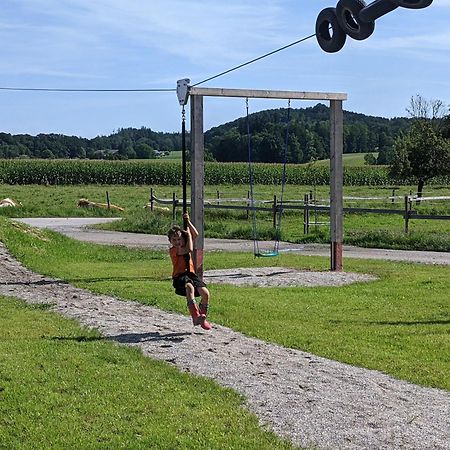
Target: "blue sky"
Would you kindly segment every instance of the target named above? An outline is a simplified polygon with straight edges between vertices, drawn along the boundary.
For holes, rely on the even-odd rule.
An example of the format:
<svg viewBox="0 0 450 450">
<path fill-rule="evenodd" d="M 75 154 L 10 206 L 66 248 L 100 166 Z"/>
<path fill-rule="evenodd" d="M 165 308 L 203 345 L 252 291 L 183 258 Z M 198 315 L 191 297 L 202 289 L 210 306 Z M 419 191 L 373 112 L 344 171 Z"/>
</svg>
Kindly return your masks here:
<svg viewBox="0 0 450 450">
<path fill-rule="evenodd" d="M 195 83 L 313 33 L 317 16 L 323 8 L 337 5 L 335 0 L 103 0 L 3 0 L 0 15 L 0 87 L 92 89 L 136 89 L 175 88 L 177 79 L 190 78 Z M 203 85 L 210 87 L 337 92 L 349 93 L 343 109 L 384 117 L 405 116 L 411 96 L 419 94 L 428 99 L 438 99 L 450 104 L 450 0 L 435 0 L 429 8 L 417 10 L 400 8 L 377 20 L 374 34 L 364 42 L 348 39 L 345 47 L 334 55 L 322 51 L 314 38 Z M 180 127 L 180 107 L 174 92 L 155 93 L 74 93 L 0 91 L 0 131 L 12 133 L 59 133 L 88 137 L 108 134 L 121 127 L 149 127 L 157 131 L 178 131 Z M 205 103 L 205 129 L 245 115 L 245 99 L 207 99 Z M 251 100 L 250 111 L 287 106 L 285 101 Z M 292 103 L 293 107 L 311 106 L 301 101 Z"/>
</svg>

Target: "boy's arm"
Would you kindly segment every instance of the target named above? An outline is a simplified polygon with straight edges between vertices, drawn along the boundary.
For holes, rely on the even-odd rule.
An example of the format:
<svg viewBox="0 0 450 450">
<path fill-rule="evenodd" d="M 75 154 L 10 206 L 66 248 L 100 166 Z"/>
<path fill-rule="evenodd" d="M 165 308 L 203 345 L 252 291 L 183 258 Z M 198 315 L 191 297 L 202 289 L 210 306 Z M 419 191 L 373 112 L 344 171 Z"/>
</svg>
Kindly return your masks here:
<svg viewBox="0 0 450 450">
<path fill-rule="evenodd" d="M 189 226 L 188 224 L 188 229 L 186 233 L 187 235 L 187 240 L 185 250 L 186 248 L 186 253 L 191 253 L 193 250 L 193 237 L 190 230 Z"/>
<path fill-rule="evenodd" d="M 188 213 L 183 214 L 183 218 L 187 219 L 188 232 L 189 230 L 191 235 L 192 241 L 193 241 L 197 238 L 199 234 L 197 229 L 196 228 L 190 220 Z"/>
<path fill-rule="evenodd" d="M 188 220 L 188 231 L 189 229 L 193 242 L 198 236 L 198 231 L 195 226 L 194 226 L 190 220 Z"/>
</svg>

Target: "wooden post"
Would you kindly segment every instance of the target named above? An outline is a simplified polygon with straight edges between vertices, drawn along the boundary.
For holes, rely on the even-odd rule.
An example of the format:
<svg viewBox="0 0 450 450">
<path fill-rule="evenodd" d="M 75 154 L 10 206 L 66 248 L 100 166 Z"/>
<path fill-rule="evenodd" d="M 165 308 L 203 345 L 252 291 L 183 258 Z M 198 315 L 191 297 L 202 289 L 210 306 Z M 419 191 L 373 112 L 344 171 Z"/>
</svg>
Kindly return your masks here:
<svg viewBox="0 0 450 450">
<path fill-rule="evenodd" d="M 107 207 L 108 211 L 110 208 L 110 204 L 109 193 L 110 192 L 106 191 Z"/>
<path fill-rule="evenodd" d="M 194 243 L 194 252 L 193 257 L 197 275 L 201 278 L 203 277 L 204 230 L 204 144 L 203 121 L 203 96 L 199 95 L 191 95 L 190 99 L 191 115 L 191 218 L 193 223 L 197 229 L 199 234 Z"/>
<path fill-rule="evenodd" d="M 405 234 L 408 234 L 409 230 L 409 216 L 410 214 L 409 209 L 410 201 L 409 203 L 409 198 L 406 194 L 404 200 L 405 213 L 404 211 L 405 229 Z"/>
<path fill-rule="evenodd" d="M 309 234 L 309 198 L 308 194 L 305 194 L 304 197 L 304 234 Z"/>
<path fill-rule="evenodd" d="M 273 228 L 276 229 L 277 225 L 277 199 L 276 195 L 274 195 L 273 202 Z"/>
<path fill-rule="evenodd" d="M 154 207 L 154 203 L 153 188 L 151 188 L 150 191 L 150 210 L 153 211 Z"/>
<path fill-rule="evenodd" d="M 343 145 L 343 115 L 342 100 L 330 100 L 330 191 L 331 195 L 330 202 L 331 259 L 331 271 L 343 271 L 343 165 L 342 161 Z"/>
</svg>

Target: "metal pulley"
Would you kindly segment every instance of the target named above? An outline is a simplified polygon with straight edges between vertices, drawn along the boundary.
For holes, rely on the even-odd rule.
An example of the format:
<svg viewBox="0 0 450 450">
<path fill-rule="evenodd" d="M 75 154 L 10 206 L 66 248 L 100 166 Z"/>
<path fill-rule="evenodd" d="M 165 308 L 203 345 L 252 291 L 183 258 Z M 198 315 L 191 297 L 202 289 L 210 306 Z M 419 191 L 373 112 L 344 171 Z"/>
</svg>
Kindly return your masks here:
<svg viewBox="0 0 450 450">
<path fill-rule="evenodd" d="M 177 95 L 179 103 L 181 106 L 185 106 L 187 103 L 189 95 L 190 83 L 190 79 L 186 78 L 185 79 L 181 79 L 177 81 Z"/>
</svg>

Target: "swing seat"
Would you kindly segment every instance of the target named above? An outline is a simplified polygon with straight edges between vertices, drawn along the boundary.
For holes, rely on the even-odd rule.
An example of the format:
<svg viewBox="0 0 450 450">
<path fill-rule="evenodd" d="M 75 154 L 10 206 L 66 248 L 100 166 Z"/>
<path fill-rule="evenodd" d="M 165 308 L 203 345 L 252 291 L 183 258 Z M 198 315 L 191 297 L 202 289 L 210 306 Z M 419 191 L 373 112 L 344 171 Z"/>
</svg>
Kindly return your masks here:
<svg viewBox="0 0 450 450">
<path fill-rule="evenodd" d="M 272 252 L 261 252 L 255 253 L 255 257 L 272 257 L 279 256 L 279 253 L 274 251 Z"/>
</svg>

